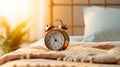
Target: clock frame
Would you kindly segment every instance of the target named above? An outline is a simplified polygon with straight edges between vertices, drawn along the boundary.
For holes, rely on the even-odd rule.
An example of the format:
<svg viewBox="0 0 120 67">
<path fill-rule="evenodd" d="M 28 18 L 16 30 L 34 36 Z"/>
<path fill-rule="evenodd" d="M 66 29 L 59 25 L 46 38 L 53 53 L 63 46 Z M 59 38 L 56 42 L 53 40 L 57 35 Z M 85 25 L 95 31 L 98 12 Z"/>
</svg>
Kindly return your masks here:
<svg viewBox="0 0 120 67">
<path fill-rule="evenodd" d="M 69 43 L 69 36 L 68 35 L 64 30 L 60 29 L 52 29 L 54 30 L 50 30 L 50 31 L 46 33 L 44 40 L 46 47 L 51 50 L 58 50 L 56 51 L 64 50 L 68 47 Z M 47 38 L 50 38 L 47 36 L 51 35 L 52 36 L 51 34 L 52 32 L 56 32 L 60 34 L 64 37 L 64 43 L 60 44 L 62 45 L 51 44 L 47 43 L 49 42 Z M 58 46 L 60 47 L 56 47 L 56 48 L 52 46 Z M 49 46 L 52 45 L 51 47 Z M 53 35 L 54 35 L 54 34 L 53 33 Z M 59 39 L 60 39 L 60 38 L 59 37 Z M 55 40 L 56 40 L 56 39 L 55 38 Z"/>
</svg>

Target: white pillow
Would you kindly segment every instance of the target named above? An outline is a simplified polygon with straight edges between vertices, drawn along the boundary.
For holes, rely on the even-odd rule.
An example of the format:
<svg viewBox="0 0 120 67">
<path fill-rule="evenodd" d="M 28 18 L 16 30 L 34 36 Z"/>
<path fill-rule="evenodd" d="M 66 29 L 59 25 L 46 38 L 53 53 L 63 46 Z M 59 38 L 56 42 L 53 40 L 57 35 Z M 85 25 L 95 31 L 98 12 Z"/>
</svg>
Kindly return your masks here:
<svg viewBox="0 0 120 67">
<path fill-rule="evenodd" d="M 115 8 L 101 7 L 91 6 L 93 7 L 83 7 L 84 16 L 85 28 L 85 34 L 83 40 L 84 41 L 91 41 L 95 42 L 108 41 L 120 41 L 120 9 Z"/>
</svg>

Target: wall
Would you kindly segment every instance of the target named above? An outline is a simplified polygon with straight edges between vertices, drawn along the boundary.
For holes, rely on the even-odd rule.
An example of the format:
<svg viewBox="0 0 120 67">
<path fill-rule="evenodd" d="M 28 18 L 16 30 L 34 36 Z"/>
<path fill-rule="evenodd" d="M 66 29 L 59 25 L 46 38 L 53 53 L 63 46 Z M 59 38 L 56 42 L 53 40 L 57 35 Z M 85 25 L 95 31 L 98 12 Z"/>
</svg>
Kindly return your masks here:
<svg viewBox="0 0 120 67">
<path fill-rule="evenodd" d="M 62 19 L 65 24 L 69 27 L 69 30 L 67 32 L 71 35 L 84 35 L 84 21 L 82 9 L 82 6 L 75 6 L 72 8 L 71 9 L 71 5 L 70 5 L 72 2 L 73 1 L 74 4 L 88 4 L 89 2 L 89 0 L 54 0 L 53 1 L 54 4 L 60 4 L 53 7 L 53 18 L 52 19 Z M 45 9 L 49 12 L 45 12 L 48 14 L 45 15 L 45 19 L 48 19 L 46 20 L 45 20 L 48 25 L 49 23 L 51 19 L 50 19 L 51 15 L 50 17 L 50 11 L 49 13 L 50 9 L 51 8 L 48 8 L 47 9 L 47 5 L 46 8 Z M 105 0 L 90 0 L 90 3 L 93 4 L 103 4 L 104 7 L 105 5 L 104 4 Z M 120 4 L 120 0 L 106 0 L 107 2 L 107 4 L 110 4 L 113 3 L 111 4 L 118 3 Z M 50 6 L 50 0 L 46 0 L 46 2 L 48 6 L 48 7 L 51 7 Z M 115 6 L 106 6 L 109 7 L 117 7 Z M 72 15 L 71 10 L 72 9 L 73 9 L 73 13 Z M 66 4 L 68 5 L 65 5 Z"/>
</svg>

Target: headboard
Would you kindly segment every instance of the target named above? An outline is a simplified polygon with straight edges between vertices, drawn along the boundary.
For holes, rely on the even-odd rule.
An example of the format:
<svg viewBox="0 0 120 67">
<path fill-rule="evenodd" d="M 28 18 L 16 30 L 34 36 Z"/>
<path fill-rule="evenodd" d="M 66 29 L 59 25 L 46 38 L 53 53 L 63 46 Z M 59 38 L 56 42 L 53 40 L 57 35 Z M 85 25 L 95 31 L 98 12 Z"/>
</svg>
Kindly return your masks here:
<svg viewBox="0 0 120 67">
<path fill-rule="evenodd" d="M 120 0 L 50 0 L 50 20 L 56 19 L 60 19 L 63 20 L 64 23 L 68 26 L 69 30 L 67 31 L 69 34 L 70 35 L 83 35 L 84 33 L 84 29 L 85 25 L 84 24 L 84 20 L 82 10 L 82 6 L 98 6 L 111 7 L 115 7 L 120 8 Z"/>
</svg>

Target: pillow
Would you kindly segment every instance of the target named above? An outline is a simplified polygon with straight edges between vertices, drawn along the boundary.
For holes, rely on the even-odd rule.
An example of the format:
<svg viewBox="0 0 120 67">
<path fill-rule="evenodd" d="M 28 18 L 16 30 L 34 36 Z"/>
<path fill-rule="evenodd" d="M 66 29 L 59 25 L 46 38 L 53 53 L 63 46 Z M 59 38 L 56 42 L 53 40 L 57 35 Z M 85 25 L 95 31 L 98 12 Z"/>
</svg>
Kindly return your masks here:
<svg viewBox="0 0 120 67">
<path fill-rule="evenodd" d="M 84 16 L 85 28 L 84 36 L 83 41 L 97 42 L 106 41 L 120 41 L 120 9 L 114 8 L 102 7 L 93 6 L 89 7 L 83 7 Z"/>
</svg>

